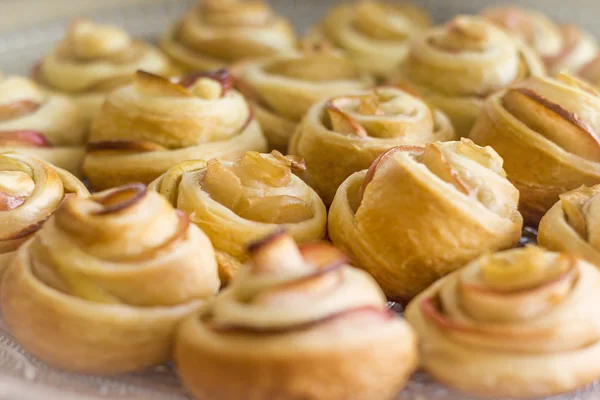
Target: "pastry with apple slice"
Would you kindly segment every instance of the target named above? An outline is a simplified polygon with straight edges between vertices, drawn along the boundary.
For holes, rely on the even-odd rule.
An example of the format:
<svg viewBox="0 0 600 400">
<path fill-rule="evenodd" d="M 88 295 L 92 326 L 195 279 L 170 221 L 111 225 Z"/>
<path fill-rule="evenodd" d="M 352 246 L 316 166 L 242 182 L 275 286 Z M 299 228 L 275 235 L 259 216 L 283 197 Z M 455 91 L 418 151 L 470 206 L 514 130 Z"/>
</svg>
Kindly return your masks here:
<svg viewBox="0 0 600 400">
<path fill-rule="evenodd" d="M 148 368 L 169 361 L 176 327 L 189 314 L 196 311 L 219 290 L 220 284 L 214 251 L 209 239 L 183 212 L 174 209 L 163 197 L 140 184 L 131 184 L 95 194 L 87 198 L 69 197 L 33 238 L 22 246 L 3 276 L 0 298 L 4 319 L 14 337 L 33 355 L 51 365 L 74 372 L 96 374 L 115 374 Z"/>
<path fill-rule="evenodd" d="M 460 141 L 431 143 L 423 146 L 405 146 L 395 147 L 383 153 L 373 163 L 370 168 L 353 174 L 339 187 L 329 212 L 328 223 L 328 234 L 333 243 L 348 252 L 356 265 L 373 275 L 388 297 L 401 301 L 408 301 L 437 279 L 455 270 L 484 253 L 516 246 L 520 237 L 523 219 L 517 210 L 519 192 L 507 179 L 502 166 L 502 158 L 490 147 L 479 147 L 466 138 Z"/>
<path fill-rule="evenodd" d="M 297 247 L 291 235 L 277 231 L 250 245 L 248 263 L 230 285 L 199 313 L 189 317 L 181 326 L 175 346 L 175 362 L 184 385 L 195 397 L 216 400 L 243 399 L 265 400 L 280 399 L 322 399 L 341 400 L 394 399 L 416 367 L 416 337 L 407 323 L 387 309 L 385 297 L 373 279 L 363 271 L 352 267 L 342 252 L 329 244 L 318 242 Z"/>
</svg>

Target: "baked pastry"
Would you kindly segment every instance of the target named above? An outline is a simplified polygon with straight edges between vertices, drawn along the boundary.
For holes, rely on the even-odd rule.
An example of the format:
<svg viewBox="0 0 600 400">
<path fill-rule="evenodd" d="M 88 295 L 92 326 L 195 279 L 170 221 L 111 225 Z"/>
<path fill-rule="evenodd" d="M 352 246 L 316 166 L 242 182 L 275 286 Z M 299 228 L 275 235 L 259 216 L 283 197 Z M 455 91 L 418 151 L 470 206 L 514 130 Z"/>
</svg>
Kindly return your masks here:
<svg viewBox="0 0 600 400">
<path fill-rule="evenodd" d="M 293 51 L 296 39 L 292 26 L 286 19 L 275 14 L 267 2 L 260 0 L 200 0 L 197 5 L 188 11 L 183 18 L 166 32 L 160 40 L 160 46 L 171 59 L 182 68 L 189 71 L 207 71 L 223 68 L 234 62 L 244 59 L 258 58 Z"/>
<path fill-rule="evenodd" d="M 378 155 L 392 147 L 400 145 L 418 145 L 430 142 L 452 140 L 456 138 L 450 122 L 442 112 L 431 108 L 419 98 L 397 88 L 391 87 L 381 87 L 345 95 L 332 97 L 315 104 L 309 111 L 290 142 L 290 153 L 299 155 L 305 159 L 307 167 L 305 179 L 319 194 L 327 204 L 331 203 L 338 187 L 352 173 L 368 168 Z"/>
<path fill-rule="evenodd" d="M 559 74 L 556 79 L 545 77 L 534 77 L 490 97 L 469 137 L 478 144 L 492 146 L 504 159 L 509 178 L 521 193 L 520 209 L 526 221 L 534 226 L 546 212 L 558 199 L 558 195 L 583 184 L 592 185 L 600 182 L 600 122 L 597 117 L 600 107 L 600 96 L 596 90 L 584 82 L 565 74 Z"/>
<path fill-rule="evenodd" d="M 74 176 L 68 172 L 31 156 L 9 152 L 0 153 L 0 277 L 14 257 L 15 251 L 35 233 L 59 206 L 65 198 L 72 195 L 86 196 L 90 194 L 83 184 Z"/>
<path fill-rule="evenodd" d="M 386 151 L 366 170 L 351 175 L 339 188 L 329 211 L 328 234 L 333 243 L 349 253 L 355 265 L 364 269 L 375 278 L 388 297 L 401 301 L 409 300 L 440 277 L 453 271 L 486 252 L 515 247 L 521 235 L 522 218 L 517 209 L 519 193 L 509 182 L 502 167 L 502 160 L 492 148 L 475 146 L 468 138 L 460 141 L 428 144 L 424 146 L 399 146 Z"/>
<path fill-rule="evenodd" d="M 310 43 L 306 42 L 301 52 L 291 55 L 282 55 L 240 64 L 234 68 L 238 88 L 252 103 L 258 120 L 265 133 L 271 148 L 285 153 L 292 135 L 301 119 L 314 103 L 328 96 L 343 95 L 372 86 L 375 80 L 352 63 L 350 59 L 321 43 Z"/>
<path fill-rule="evenodd" d="M 143 71 L 138 71 L 133 84 L 116 90 L 109 96 L 102 110 L 93 123 L 84 166 L 85 173 L 95 188 L 108 188 L 131 182 L 149 183 L 174 165 L 189 159 L 200 159 L 207 160 L 212 158 L 237 159 L 249 150 L 263 151 L 266 147 L 266 141 L 244 97 L 232 88 L 232 79 L 226 71 L 186 76 L 175 82 Z"/>
<path fill-rule="evenodd" d="M 541 56 L 549 71 L 554 74 L 563 71 L 577 72 L 600 53 L 596 39 L 588 32 L 574 25 L 559 25 L 542 13 L 538 11 L 510 6 L 502 6 L 485 10 L 482 15 L 527 43 L 535 52 Z"/>
<path fill-rule="evenodd" d="M 484 256 L 451 275 L 441 279 L 414 299 L 407 308 L 405 316 L 417 331 L 420 343 L 421 363 L 425 370 L 436 379 L 463 392 L 489 397 L 500 398 L 531 397 L 540 398 L 574 390 L 600 377 L 600 318 L 597 307 L 600 296 L 600 274 L 594 266 L 571 255 L 548 252 L 534 247 L 529 247 Z"/>
<path fill-rule="evenodd" d="M 538 231 L 538 241 L 539 245 L 554 251 L 568 252 L 576 255 L 600 267 L 600 242 L 597 230 L 600 226 L 599 220 L 600 216 L 600 184 L 592 187 L 583 186 L 577 189 L 559 195 L 560 200 L 555 204 L 541 220 Z"/>
<path fill-rule="evenodd" d="M 136 70 L 141 69 L 152 73 L 168 75 L 175 72 L 167 59 L 159 50 L 131 37 L 128 33 L 115 26 L 97 24 L 87 20 L 77 20 L 70 25 L 63 40 L 50 52 L 46 54 L 34 71 L 34 79 L 48 90 L 68 95 L 76 101 L 89 119 L 96 115 L 109 92 L 130 82 Z"/>
<path fill-rule="evenodd" d="M 87 138 L 87 121 L 78 106 L 66 96 L 49 94 L 44 93 L 38 85 L 28 79 L 19 77 L 10 77 L 4 80 L 0 80 L 0 150 L 17 150 L 21 153 L 30 154 L 52 163 L 73 173 L 79 175 L 85 152 L 85 145 Z"/>
<path fill-rule="evenodd" d="M 99 374 L 116 374 L 150 367 L 169 360 L 176 327 L 185 316 L 195 311 L 220 288 L 214 252 L 209 240 L 203 232 L 191 223 L 184 213 L 173 209 L 163 197 L 139 184 L 131 184 L 95 194 L 89 198 L 68 198 L 32 240 L 22 246 L 5 274 L 2 282 L 1 301 L 4 318 L 12 334 L 24 348 L 43 361 L 69 371 Z"/>
<path fill-rule="evenodd" d="M 324 37 L 337 47 L 345 51 L 352 60 L 364 69 L 378 76 L 384 76 L 398 67 L 404 59 L 408 51 L 410 39 L 422 33 L 433 24 L 427 12 L 417 5 L 408 2 L 392 3 L 388 1 L 359 0 L 353 3 L 343 3 L 332 9 L 311 35 L 315 37 Z"/>
<path fill-rule="evenodd" d="M 187 161 L 177 165 L 151 184 L 150 188 L 162 194 L 177 208 L 189 214 L 193 223 L 197 224 L 210 238 L 217 252 L 221 278 L 225 285 L 238 271 L 242 263 L 248 259 L 247 244 L 283 227 L 300 243 L 318 240 L 325 236 L 327 215 L 323 202 L 312 189 L 292 172 L 305 169 L 303 160 L 274 151 L 270 155 L 251 151 L 234 162 L 213 160 L 205 161 Z"/>
<path fill-rule="evenodd" d="M 219 294 L 210 305 L 184 322 L 179 332 L 175 348 L 175 359 L 183 384 L 197 397 L 216 400 L 235 399 L 271 400 L 296 399 L 315 400 L 319 399 L 340 400 L 393 399 L 416 367 L 416 337 L 408 324 L 387 309 L 385 298 L 376 284 L 366 273 L 350 266 L 340 251 L 325 243 L 314 243 L 297 248 L 291 236 L 280 231 L 252 245 L 250 262 L 229 287 Z M 355 363 L 360 359 L 360 369 Z"/>
<path fill-rule="evenodd" d="M 540 75 L 545 72 L 543 64 L 537 55 L 521 41 L 510 36 L 490 22 L 480 17 L 472 16 L 457 16 L 442 27 L 433 28 L 413 41 L 409 54 L 399 70 L 399 75 L 392 79 L 420 94 L 433 106 L 438 108 L 449 116 L 459 136 L 467 136 L 487 97 L 495 92 L 532 75 Z"/>
</svg>

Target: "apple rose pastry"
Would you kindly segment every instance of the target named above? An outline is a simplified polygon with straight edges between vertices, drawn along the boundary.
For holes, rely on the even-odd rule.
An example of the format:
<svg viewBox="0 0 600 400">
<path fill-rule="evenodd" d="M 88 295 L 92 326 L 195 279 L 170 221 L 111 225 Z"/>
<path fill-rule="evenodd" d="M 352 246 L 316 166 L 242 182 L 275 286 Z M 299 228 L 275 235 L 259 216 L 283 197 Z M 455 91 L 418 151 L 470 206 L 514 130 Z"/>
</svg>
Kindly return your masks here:
<svg viewBox="0 0 600 400">
<path fill-rule="evenodd" d="M 560 251 L 572 253 L 600 267 L 600 233 L 595 230 L 600 227 L 600 184 L 592 187 L 583 186 L 577 189 L 559 195 L 560 200 L 555 204 L 541 220 L 539 228 L 538 242 L 540 246 L 556 251 Z"/>
<path fill-rule="evenodd" d="M 193 223 L 197 224 L 210 238 L 217 251 L 222 282 L 227 283 L 248 257 L 247 244 L 264 236 L 279 228 L 285 228 L 300 244 L 325 237 L 326 223 L 326 210 L 322 201 L 314 191 L 292 172 L 305 169 L 304 162 L 292 156 L 284 156 L 274 150 L 271 154 L 261 154 L 257 152 L 248 152 L 235 162 L 213 160 L 184 162 L 174 167 L 149 186 L 164 195 L 175 207 L 189 214 Z"/>
<path fill-rule="evenodd" d="M 85 143 L 87 139 L 87 121 L 78 106 L 70 99 L 61 95 L 46 94 L 33 82 L 25 78 L 17 77 L 11 77 L 0 81 L 0 149 L 18 150 L 19 152 L 33 155 L 76 174 L 79 174 L 85 152 Z"/>
<path fill-rule="evenodd" d="M 77 178 L 68 172 L 31 156 L 9 152 L 0 154 L 0 277 L 13 258 L 17 249 L 35 233 L 58 207 L 66 197 L 73 195 L 86 196 L 90 193 Z"/>
<path fill-rule="evenodd" d="M 219 400 L 234 399 L 272 400 L 276 399 L 337 400 L 393 399 L 416 368 L 416 337 L 408 324 L 387 309 L 385 297 L 374 281 L 365 273 L 348 265 L 343 253 L 326 243 L 315 243 L 297 247 L 290 235 L 280 231 L 250 246 L 250 261 L 229 287 L 219 294 L 210 305 L 184 322 L 179 332 L 175 348 L 175 360 L 184 385 L 198 398 Z M 360 360 L 361 366 L 357 369 L 356 360 Z"/>
<path fill-rule="evenodd" d="M 133 84 L 119 89 L 111 94 L 93 124 L 83 169 L 94 188 L 110 188 L 124 183 L 137 182 L 149 183 L 173 166 L 185 160 L 221 158 L 226 159 L 237 159 L 249 150 L 265 151 L 266 141 L 244 97 L 232 88 L 232 79 L 226 71 L 189 75 L 176 82 L 139 70 Z"/>
<path fill-rule="evenodd" d="M 244 59 L 258 58 L 293 51 L 296 39 L 292 26 L 285 18 L 275 15 L 267 2 L 258 0 L 202 0 L 186 14 L 183 19 L 166 32 L 160 41 L 161 48 L 178 64 L 185 69 L 205 71 L 223 68 L 234 62 Z"/>
<path fill-rule="evenodd" d="M 34 71 L 34 79 L 49 90 L 66 94 L 78 102 L 89 120 L 99 111 L 107 93 L 132 81 L 135 71 L 139 69 L 159 74 L 168 74 L 174 72 L 168 60 L 159 50 L 131 37 L 128 33 L 115 26 L 101 25 L 85 20 L 79 20 L 70 25 L 64 38 L 57 47 L 44 57 Z"/>
<path fill-rule="evenodd" d="M 420 34 L 432 24 L 429 16 L 426 11 L 413 4 L 407 3 L 398 3 L 394 4 L 384 1 L 360 0 L 353 4 L 342 4 L 334 8 L 326 17 L 313 34 L 318 37 L 323 36 L 337 47 L 347 52 L 348 56 L 361 67 L 378 76 L 384 76 L 399 66 L 408 53 L 410 38 Z"/>
<path fill-rule="evenodd" d="M 186 214 L 173 208 L 163 197 L 139 184 L 131 184 L 95 194 L 89 198 L 68 198 L 32 240 L 22 246 L 7 271 L 2 282 L 1 301 L 4 318 L 15 338 L 32 354 L 52 365 L 75 372 L 111 374 L 137 370 L 169 361 L 176 327 L 185 316 L 199 309 L 205 300 L 216 293 L 220 285 L 214 251 L 208 238 L 198 227 L 192 224 Z"/>
<path fill-rule="evenodd" d="M 529 45 L 535 52 L 541 56 L 550 72 L 555 73 L 565 70 L 576 72 L 599 55 L 599 49 L 595 38 L 589 33 L 574 25 L 558 25 L 542 13 L 534 10 L 518 8 L 514 6 L 491 8 L 483 12 L 483 16 L 516 36 Z"/>
<path fill-rule="evenodd" d="M 430 104 L 446 113 L 451 120 L 458 134 L 462 136 L 467 136 L 483 106 L 484 100 L 491 94 L 527 77 L 544 73 L 544 66 L 536 54 L 522 42 L 510 36 L 487 20 L 473 16 L 457 16 L 444 26 L 433 29 L 415 39 L 406 60 L 401 66 L 398 78 L 400 84 L 415 91 L 424 97 Z"/>
<path fill-rule="evenodd" d="M 369 272 L 378 282 L 388 297 L 401 301 L 409 300 L 440 277 L 453 271 L 486 252 L 515 247 L 521 235 L 522 218 L 517 209 L 519 193 L 506 178 L 501 159 L 492 148 L 475 146 L 468 138 L 460 141 L 428 144 L 424 146 L 399 146 L 386 151 L 366 170 L 351 175 L 338 189 L 329 213 L 328 233 L 333 243 L 347 251 L 358 266 Z"/>
<path fill-rule="evenodd" d="M 380 87 L 348 95 L 333 97 L 322 101 L 312 107 L 293 137 L 290 146 L 290 153 L 299 155 L 305 159 L 307 167 L 305 178 L 328 205 L 332 202 L 337 189 L 342 182 L 353 173 L 368 168 L 381 153 L 392 147 L 400 145 L 411 145 L 455 139 L 454 131 L 447 117 L 442 113 L 429 107 L 420 99 L 399 89 L 391 87 Z"/>
<path fill-rule="evenodd" d="M 528 247 L 484 256 L 451 275 L 441 279 L 414 299 L 407 308 L 406 317 L 417 331 L 420 341 L 422 366 L 436 379 L 463 392 L 492 397 L 545 397 L 573 390 L 600 377 L 600 318 L 596 309 L 600 298 L 600 274 L 594 266 L 571 255 L 548 252 L 534 247 Z"/>
<path fill-rule="evenodd" d="M 589 85 L 568 75 L 560 73 L 556 79 L 545 77 L 533 77 L 489 98 L 470 135 L 471 139 L 481 145 L 491 145 L 504 159 L 508 176 L 521 193 L 520 210 L 528 223 L 537 224 L 546 211 L 558 200 L 558 195 L 583 184 L 592 185 L 600 182 L 600 122 L 597 117 L 600 107 L 600 94 Z"/>
<path fill-rule="evenodd" d="M 374 82 L 370 76 L 354 65 L 350 59 L 332 50 L 322 43 L 306 43 L 302 52 L 292 55 L 282 55 L 258 61 L 240 64 L 235 68 L 238 87 L 253 104 L 256 116 L 263 129 L 271 147 L 285 153 L 292 135 L 301 119 L 314 103 L 328 96 L 342 95 L 370 87 Z"/>
</svg>

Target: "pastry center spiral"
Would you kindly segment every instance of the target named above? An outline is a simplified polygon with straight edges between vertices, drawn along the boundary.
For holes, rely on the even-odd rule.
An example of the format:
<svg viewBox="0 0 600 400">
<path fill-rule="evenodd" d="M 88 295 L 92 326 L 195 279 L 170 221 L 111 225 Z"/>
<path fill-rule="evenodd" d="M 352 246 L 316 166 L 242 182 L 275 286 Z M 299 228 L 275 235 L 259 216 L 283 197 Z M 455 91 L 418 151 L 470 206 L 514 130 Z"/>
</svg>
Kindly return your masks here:
<svg viewBox="0 0 600 400">
<path fill-rule="evenodd" d="M 19 171 L 0 171 L 0 211 L 4 211 L 11 210 L 18 207 L 26 201 L 31 195 L 35 187 L 35 183 L 29 174 Z"/>
<path fill-rule="evenodd" d="M 409 4 L 391 4 L 368 0 L 370 1 L 360 1 L 356 7 L 356 16 L 355 25 L 358 30 L 371 37 L 382 40 L 403 40 L 409 38 L 422 30 L 422 26 L 428 24 L 425 18 Z"/>
<path fill-rule="evenodd" d="M 198 10 L 199 15 L 207 24 L 218 26 L 228 26 L 232 25 L 245 26 L 255 26 L 266 25 L 273 17 L 270 7 L 263 1 L 218 0 L 204 0 Z"/>
</svg>

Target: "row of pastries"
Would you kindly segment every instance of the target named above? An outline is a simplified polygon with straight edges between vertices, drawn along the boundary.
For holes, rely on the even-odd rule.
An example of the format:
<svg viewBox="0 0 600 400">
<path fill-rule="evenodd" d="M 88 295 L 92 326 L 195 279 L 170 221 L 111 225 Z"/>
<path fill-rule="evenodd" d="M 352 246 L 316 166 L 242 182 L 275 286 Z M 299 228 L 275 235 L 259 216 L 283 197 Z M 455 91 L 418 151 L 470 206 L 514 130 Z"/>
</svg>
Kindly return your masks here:
<svg viewBox="0 0 600 400">
<path fill-rule="evenodd" d="M 536 11 L 504 7 L 456 17 L 436 28 L 425 11 L 414 5 L 363 0 L 337 6 L 300 41 L 288 21 L 260 1 L 203 0 L 163 34 L 156 47 L 134 38 L 118 27 L 77 20 L 68 28 L 65 38 L 33 68 L 32 78 L 0 77 L 0 155 L 0 305 L 11 334 L 37 358 L 69 371 L 108 375 L 141 370 L 174 359 L 182 382 L 199 399 L 393 399 L 419 365 L 439 381 L 462 392 L 485 396 L 534 397 L 571 391 L 600 377 L 600 321 L 595 301 L 600 284 L 600 240 L 594 227 L 600 215 L 599 51 L 592 36 L 575 26 L 561 26 Z M 539 225 L 539 247 L 517 249 L 523 226 Z M 387 309 L 386 298 L 408 304 L 404 320 Z"/>
</svg>

